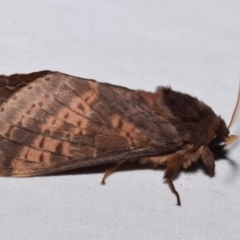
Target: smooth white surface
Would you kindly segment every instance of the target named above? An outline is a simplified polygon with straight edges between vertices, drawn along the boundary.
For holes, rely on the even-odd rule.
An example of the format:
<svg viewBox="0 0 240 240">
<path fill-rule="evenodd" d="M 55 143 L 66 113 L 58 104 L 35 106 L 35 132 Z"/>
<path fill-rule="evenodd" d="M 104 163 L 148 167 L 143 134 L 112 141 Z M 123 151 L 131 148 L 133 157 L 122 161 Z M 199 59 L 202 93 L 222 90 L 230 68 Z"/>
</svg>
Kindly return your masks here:
<svg viewBox="0 0 240 240">
<path fill-rule="evenodd" d="M 45 69 L 61 71 L 70 74 L 134 88 L 138 88 L 153 91 L 157 85 L 170 85 L 175 89 L 197 96 L 209 105 L 229 123 L 237 97 L 240 62 L 240 1 L 230 1 L 208 0 L 198 1 L 116 0 L 64 1 L 0 0 L 1 17 L 0 26 L 0 74 L 26 73 Z M 120 171 L 113 174 L 108 180 L 106 186 L 100 186 L 101 173 L 29 178 L 22 179 L 0 178 L 0 239 L 160 239 L 240 239 L 240 191 L 239 143 L 229 147 L 228 156 L 234 164 L 226 159 L 216 161 L 216 175 L 212 178 L 208 177 L 202 169 L 191 172 L 182 172 L 174 182 L 183 202 L 181 207 L 175 206 L 175 198 L 163 181 L 163 171 L 146 170 Z M 240 127 L 238 123 L 232 128 L 240 136 Z"/>
</svg>

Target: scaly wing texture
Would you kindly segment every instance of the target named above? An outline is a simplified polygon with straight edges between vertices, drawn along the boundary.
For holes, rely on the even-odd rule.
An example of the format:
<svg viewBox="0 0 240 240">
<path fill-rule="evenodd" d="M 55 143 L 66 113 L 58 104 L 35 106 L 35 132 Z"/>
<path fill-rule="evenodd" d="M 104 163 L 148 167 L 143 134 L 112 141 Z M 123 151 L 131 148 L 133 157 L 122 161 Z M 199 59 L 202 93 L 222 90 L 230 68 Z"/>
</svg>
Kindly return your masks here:
<svg viewBox="0 0 240 240">
<path fill-rule="evenodd" d="M 14 93 L 24 86 L 40 77 L 42 77 L 53 72 L 49 71 L 45 70 L 46 71 L 35 72 L 28 74 L 14 74 L 10 76 L 0 75 L 0 105 Z"/>
<path fill-rule="evenodd" d="M 175 129 L 172 125 L 153 114 L 137 95 L 134 90 L 71 76 L 61 73 L 43 72 L 34 79 L 30 77 L 25 86 L 16 90 L 11 94 L 7 95 L 0 107 L 0 175 L 7 176 L 28 176 L 52 173 L 89 166 L 126 160 L 131 160 L 146 156 L 155 156 L 173 152 L 180 148 L 181 143 Z"/>
</svg>

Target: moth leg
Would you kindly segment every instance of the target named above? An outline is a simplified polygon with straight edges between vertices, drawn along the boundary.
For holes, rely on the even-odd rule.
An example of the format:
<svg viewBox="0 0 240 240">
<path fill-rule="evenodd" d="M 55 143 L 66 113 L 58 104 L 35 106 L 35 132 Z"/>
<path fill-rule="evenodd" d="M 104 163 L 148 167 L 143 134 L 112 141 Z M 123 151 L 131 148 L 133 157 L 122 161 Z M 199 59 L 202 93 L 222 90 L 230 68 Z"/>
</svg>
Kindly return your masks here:
<svg viewBox="0 0 240 240">
<path fill-rule="evenodd" d="M 177 200 L 177 205 L 180 206 L 181 204 L 180 197 L 178 193 L 175 188 L 173 183 L 172 180 L 171 180 L 178 171 L 182 163 L 182 156 L 179 154 L 175 154 L 169 159 L 168 159 L 166 168 L 164 177 L 168 183 L 169 186 L 173 194 L 176 196 Z"/>
<path fill-rule="evenodd" d="M 181 204 L 180 197 L 178 193 L 175 189 L 173 182 L 169 179 L 167 179 L 168 184 L 173 194 L 176 196 L 177 200 L 177 205 L 180 206 L 181 206 Z"/>
<path fill-rule="evenodd" d="M 107 169 L 105 173 L 101 182 L 102 185 L 106 184 L 105 183 L 106 178 L 114 172 L 124 161 L 119 161 L 119 162 L 114 165 L 114 166 Z"/>
<path fill-rule="evenodd" d="M 210 175 L 211 177 L 214 173 L 214 170 L 215 166 L 214 157 L 212 153 L 208 147 L 206 146 L 201 146 L 200 148 L 200 152 L 202 160 L 204 164 L 207 168 Z"/>
</svg>

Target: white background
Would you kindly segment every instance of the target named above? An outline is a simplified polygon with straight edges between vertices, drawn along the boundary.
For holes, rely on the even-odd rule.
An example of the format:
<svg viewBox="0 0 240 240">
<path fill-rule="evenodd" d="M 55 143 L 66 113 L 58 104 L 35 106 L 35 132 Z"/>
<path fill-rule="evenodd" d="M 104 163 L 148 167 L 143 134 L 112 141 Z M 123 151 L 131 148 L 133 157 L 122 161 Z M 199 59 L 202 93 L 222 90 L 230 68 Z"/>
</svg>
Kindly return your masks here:
<svg viewBox="0 0 240 240">
<path fill-rule="evenodd" d="M 47 69 L 61 71 L 69 74 L 125 86 L 131 88 L 152 91 L 159 85 L 170 85 L 175 89 L 198 97 L 209 105 L 229 123 L 238 93 L 240 62 L 240 1 L 208 0 L 195 1 L 189 0 L 178 1 L 136 0 L 91 0 L 87 1 L 45 0 L 38 1 L 26 0 L 0 0 L 1 15 L 0 20 L 0 74 L 25 73 Z M 212 179 L 200 168 L 193 171 L 181 172 L 174 182 L 183 202 L 181 207 L 175 206 L 176 200 L 163 179 L 164 170 L 141 169 L 116 171 L 108 180 L 106 186 L 100 186 L 102 175 L 101 171 L 89 172 L 82 172 L 78 174 L 18 179 L 0 178 L 0 239 L 151 239 L 240 239 L 240 189 L 239 144 L 235 143 L 228 148 L 227 157 L 216 160 L 216 174 Z M 240 127 L 238 123 L 231 129 L 240 136 Z"/>
</svg>

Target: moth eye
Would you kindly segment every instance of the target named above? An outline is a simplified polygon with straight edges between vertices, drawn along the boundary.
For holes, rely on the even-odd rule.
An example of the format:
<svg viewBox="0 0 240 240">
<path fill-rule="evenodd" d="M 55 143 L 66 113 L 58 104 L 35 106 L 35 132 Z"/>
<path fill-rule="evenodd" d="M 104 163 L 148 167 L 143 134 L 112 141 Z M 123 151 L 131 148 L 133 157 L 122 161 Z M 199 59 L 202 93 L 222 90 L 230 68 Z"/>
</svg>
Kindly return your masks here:
<svg viewBox="0 0 240 240">
<path fill-rule="evenodd" d="M 215 135 L 213 139 L 210 143 L 209 146 L 212 147 L 221 147 L 225 146 L 225 142 L 222 137 Z"/>
</svg>

